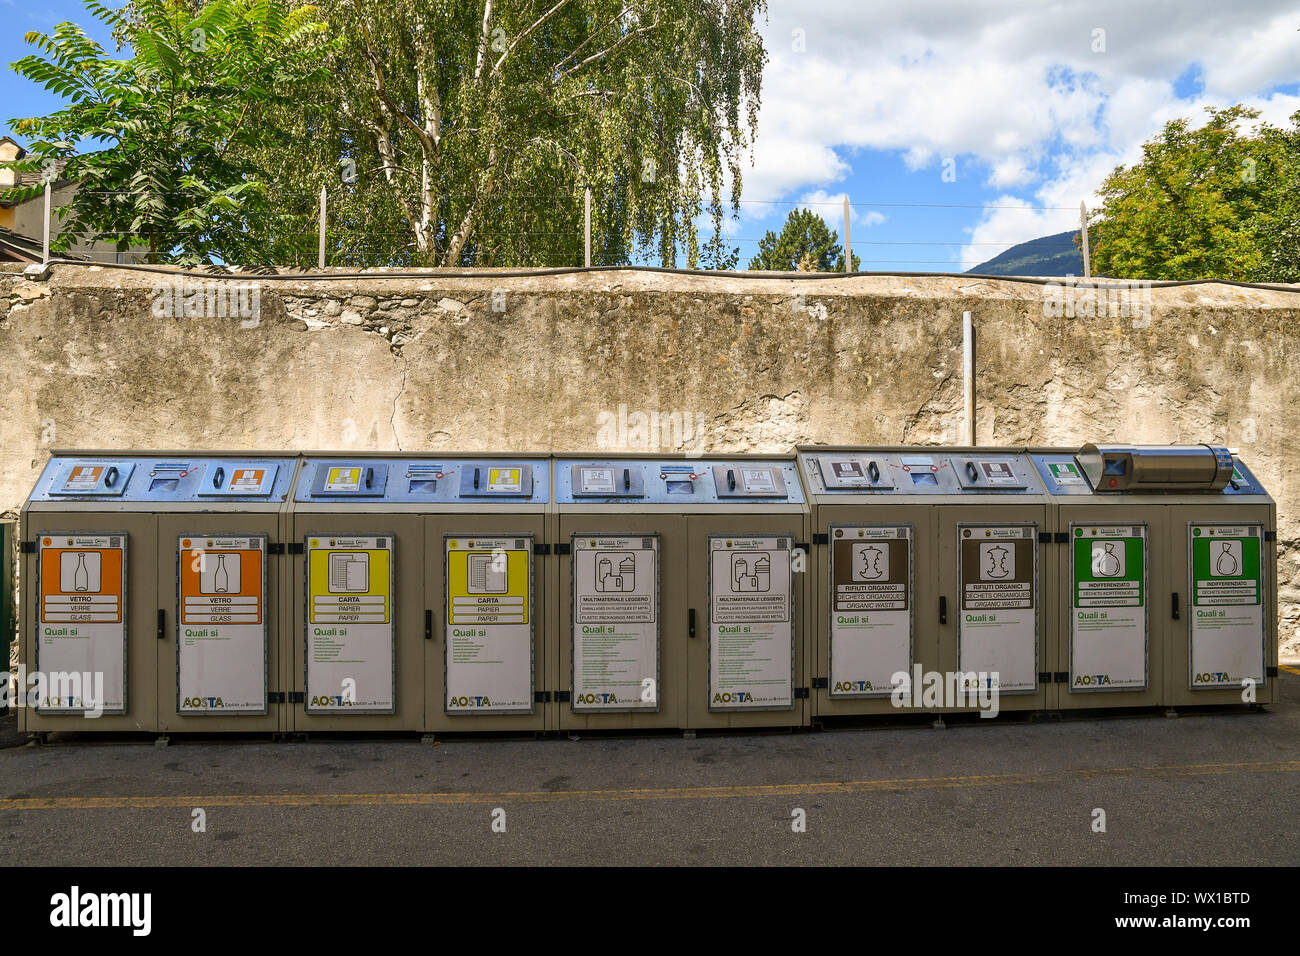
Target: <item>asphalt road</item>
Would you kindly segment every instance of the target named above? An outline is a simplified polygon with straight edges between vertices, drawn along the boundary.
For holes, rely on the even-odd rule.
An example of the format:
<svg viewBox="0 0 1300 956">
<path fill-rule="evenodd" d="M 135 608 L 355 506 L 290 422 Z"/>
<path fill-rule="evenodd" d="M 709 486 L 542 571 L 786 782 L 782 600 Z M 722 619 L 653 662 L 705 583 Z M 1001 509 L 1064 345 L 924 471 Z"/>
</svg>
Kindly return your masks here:
<svg viewBox="0 0 1300 956">
<path fill-rule="evenodd" d="M 412 740 L 174 742 L 164 749 L 147 742 L 70 742 L 0 749 L 0 845 L 9 865 L 400 864 L 874 864 L 1297 865 L 1300 854 L 1300 675 L 1282 674 L 1283 703 L 1265 712 L 1164 717 L 1160 714 L 1057 721 L 979 721 L 938 730 L 913 726 L 762 735 L 518 740 L 455 740 L 431 745 Z M 1105 833 L 1093 832 L 1094 809 L 1105 810 Z M 792 829 L 796 808 L 805 811 L 806 831 Z M 194 809 L 202 809 L 207 830 L 193 831 Z"/>
</svg>

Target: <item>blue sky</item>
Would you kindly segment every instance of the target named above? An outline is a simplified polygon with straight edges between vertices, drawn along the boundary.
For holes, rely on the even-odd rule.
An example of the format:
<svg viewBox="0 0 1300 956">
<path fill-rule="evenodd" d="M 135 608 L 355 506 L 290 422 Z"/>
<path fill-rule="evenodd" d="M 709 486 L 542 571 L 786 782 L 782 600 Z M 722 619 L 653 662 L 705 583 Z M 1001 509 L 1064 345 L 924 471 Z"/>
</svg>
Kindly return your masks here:
<svg viewBox="0 0 1300 956">
<path fill-rule="evenodd" d="M 763 32 L 769 52 L 753 166 L 745 171 L 743 214 L 726 229 L 745 266 L 766 229 L 778 230 L 792 204 L 808 201 L 842 235 L 841 197 L 847 193 L 854 203 L 853 240 L 864 269 L 884 271 L 960 271 L 1016 243 L 1077 226 L 1080 200 L 1095 206 L 1094 192 L 1108 171 L 1137 157 L 1141 143 L 1175 116 L 1201 117 L 1205 106 L 1247 102 L 1279 125 L 1300 106 L 1300 7 L 1291 0 L 1183 0 L 1177 4 L 1071 0 L 1048 3 L 987 0 L 880 2 L 873 0 L 772 0 Z M 79 1 L 48 0 L 42 5 L 0 0 L 11 28 L 0 34 L 0 62 L 6 65 L 30 51 L 21 38 L 29 30 L 49 31 L 58 21 L 92 22 Z M 0 121 L 50 110 L 58 101 L 6 69 L 0 76 Z"/>
</svg>

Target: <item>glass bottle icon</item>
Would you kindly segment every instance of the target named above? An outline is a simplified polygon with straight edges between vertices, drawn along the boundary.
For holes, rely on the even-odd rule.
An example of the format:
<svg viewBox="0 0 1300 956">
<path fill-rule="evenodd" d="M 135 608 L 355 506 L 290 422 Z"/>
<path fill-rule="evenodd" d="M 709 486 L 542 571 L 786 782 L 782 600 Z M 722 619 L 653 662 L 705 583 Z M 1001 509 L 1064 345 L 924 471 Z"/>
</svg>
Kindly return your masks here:
<svg viewBox="0 0 1300 956">
<path fill-rule="evenodd" d="M 217 566 L 214 572 L 214 587 L 215 593 L 229 593 L 229 576 L 225 561 L 226 556 L 220 553 L 217 557 Z"/>
<path fill-rule="evenodd" d="M 86 553 L 82 552 L 78 554 L 78 562 L 74 572 L 74 590 L 78 592 L 87 592 L 89 585 L 88 570 L 86 566 Z"/>
</svg>

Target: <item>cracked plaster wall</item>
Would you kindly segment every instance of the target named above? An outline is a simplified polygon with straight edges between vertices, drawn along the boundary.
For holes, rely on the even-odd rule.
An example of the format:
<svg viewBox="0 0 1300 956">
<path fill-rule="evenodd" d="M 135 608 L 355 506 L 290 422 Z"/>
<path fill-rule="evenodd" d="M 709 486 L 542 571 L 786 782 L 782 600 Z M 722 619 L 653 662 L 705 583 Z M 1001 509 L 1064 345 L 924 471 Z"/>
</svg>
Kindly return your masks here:
<svg viewBox="0 0 1300 956">
<path fill-rule="evenodd" d="M 553 451 L 622 444 L 622 450 L 786 451 L 796 443 L 952 443 L 960 440 L 962 310 L 974 310 L 979 328 L 979 439 L 983 444 L 1079 444 L 1086 441 L 1209 442 L 1238 447 L 1278 500 L 1284 637 L 1294 645 L 1300 618 L 1300 530 L 1294 445 L 1300 296 L 1216 285 L 1154 290 L 1151 321 L 1048 317 L 1042 286 L 959 278 L 837 278 L 807 282 L 608 271 L 574 275 L 315 279 L 212 279 L 204 285 L 258 284 L 260 313 L 254 328 L 232 318 L 156 318 L 153 307 L 169 277 L 93 267 L 57 266 L 48 281 L 26 281 L 11 269 L 0 272 L 0 509 L 15 513 L 52 447 Z"/>
</svg>

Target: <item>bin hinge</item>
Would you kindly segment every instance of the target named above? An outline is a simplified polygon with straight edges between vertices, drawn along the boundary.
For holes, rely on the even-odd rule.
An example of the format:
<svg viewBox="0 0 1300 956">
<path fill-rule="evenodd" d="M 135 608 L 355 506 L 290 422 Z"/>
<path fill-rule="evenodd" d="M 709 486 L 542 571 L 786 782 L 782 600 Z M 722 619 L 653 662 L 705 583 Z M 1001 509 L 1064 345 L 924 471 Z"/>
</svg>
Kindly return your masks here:
<svg viewBox="0 0 1300 956">
<path fill-rule="evenodd" d="M 1267 666 L 1265 670 L 1266 674 L 1266 677 L 1279 677 L 1279 668 L 1276 666 Z"/>
<path fill-rule="evenodd" d="M 1277 531 L 1267 530 L 1264 533 L 1264 540 L 1267 542 L 1276 542 L 1277 538 Z"/>
<path fill-rule="evenodd" d="M 267 698 L 268 704 L 282 704 L 286 702 L 284 692 L 268 692 Z"/>
<path fill-rule="evenodd" d="M 562 543 L 557 543 L 553 546 L 555 555 L 572 555 L 572 544 L 569 542 L 564 542 Z"/>
<path fill-rule="evenodd" d="M 553 699 L 558 702 L 571 702 L 571 691 L 562 690 L 553 692 Z"/>
<path fill-rule="evenodd" d="M 1068 532 L 1055 532 L 1054 541 L 1060 544 L 1068 543 L 1069 540 L 1069 536 Z"/>
<path fill-rule="evenodd" d="M 812 537 L 813 543 L 814 545 L 819 544 L 829 544 L 829 533 L 814 533 Z"/>
<path fill-rule="evenodd" d="M 1064 671 L 1054 672 L 1053 679 L 1053 683 L 1069 683 L 1069 673 Z"/>
<path fill-rule="evenodd" d="M 301 542 L 291 542 L 287 544 L 287 553 L 293 555 L 300 555 L 305 554 L 305 545 Z"/>
<path fill-rule="evenodd" d="M 280 542 L 269 542 L 267 546 L 267 553 L 270 555 L 282 555 L 286 553 L 284 543 Z"/>
<path fill-rule="evenodd" d="M 534 555 L 545 556 L 552 554 L 552 548 L 549 543 L 535 542 L 534 541 L 533 550 Z"/>
<path fill-rule="evenodd" d="M 807 699 L 811 695 L 808 687 L 794 688 L 794 695 L 795 699 Z"/>
<path fill-rule="evenodd" d="M 536 691 L 534 698 L 535 702 L 542 703 L 550 702 L 552 696 L 551 692 L 543 691 Z"/>
<path fill-rule="evenodd" d="M 795 542 L 794 548 L 803 552 L 807 555 L 810 551 L 810 545 L 806 542 Z"/>
<path fill-rule="evenodd" d="M 1053 672 L 1039 672 L 1038 677 L 1038 682 L 1044 684 L 1053 683 Z"/>
<path fill-rule="evenodd" d="M 287 697 L 288 703 L 305 703 L 305 691 L 292 691 L 287 693 Z"/>
<path fill-rule="evenodd" d="M 827 689 L 829 686 L 829 679 L 826 677 L 816 677 L 811 680 L 812 689 Z"/>
<path fill-rule="evenodd" d="M 1038 539 L 1039 543 L 1052 543 L 1053 539 L 1052 532 L 1043 531 L 1038 533 Z"/>
<path fill-rule="evenodd" d="M 424 640 L 433 640 L 433 611 L 429 609 L 425 609 L 424 616 Z"/>
<path fill-rule="evenodd" d="M 37 549 L 35 541 L 21 541 L 19 549 L 21 554 L 30 554 L 35 553 Z"/>
</svg>

